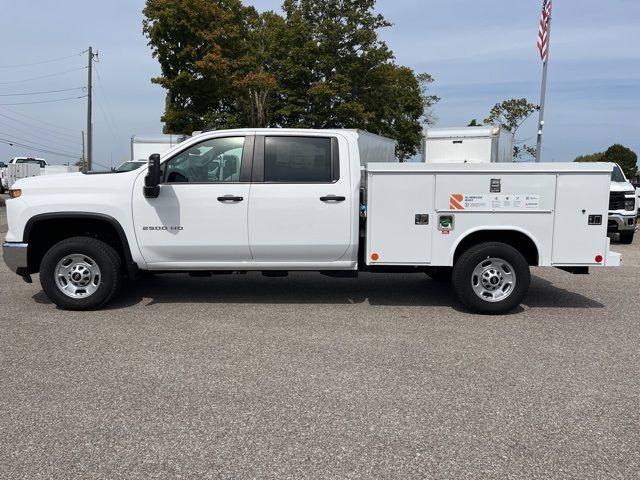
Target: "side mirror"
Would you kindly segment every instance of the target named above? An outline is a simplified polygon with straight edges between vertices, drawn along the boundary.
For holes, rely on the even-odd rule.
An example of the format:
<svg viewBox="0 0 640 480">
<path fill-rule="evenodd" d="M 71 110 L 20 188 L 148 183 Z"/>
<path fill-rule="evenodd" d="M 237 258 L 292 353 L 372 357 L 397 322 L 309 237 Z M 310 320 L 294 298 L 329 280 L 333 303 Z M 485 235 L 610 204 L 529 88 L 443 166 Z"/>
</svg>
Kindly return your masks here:
<svg viewBox="0 0 640 480">
<path fill-rule="evenodd" d="M 146 198 L 158 198 L 160 191 L 159 183 L 160 184 L 160 154 L 152 154 L 149 158 L 148 168 L 148 172 L 145 178 L 144 194 Z"/>
</svg>

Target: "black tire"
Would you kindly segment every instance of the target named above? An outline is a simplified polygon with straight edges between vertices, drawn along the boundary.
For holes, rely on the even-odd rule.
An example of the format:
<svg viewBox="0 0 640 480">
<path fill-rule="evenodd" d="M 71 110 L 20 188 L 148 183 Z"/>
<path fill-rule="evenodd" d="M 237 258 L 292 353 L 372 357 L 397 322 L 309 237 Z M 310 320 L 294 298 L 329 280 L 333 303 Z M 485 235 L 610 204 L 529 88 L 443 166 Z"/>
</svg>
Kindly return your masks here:
<svg viewBox="0 0 640 480">
<path fill-rule="evenodd" d="M 620 232 L 619 235 L 620 239 L 620 243 L 625 244 L 632 244 L 634 236 L 634 231 L 630 232 Z"/>
<path fill-rule="evenodd" d="M 450 267 L 428 267 L 425 273 L 433 280 L 439 282 L 449 282 L 451 281 L 453 269 Z"/>
<path fill-rule="evenodd" d="M 530 271 L 528 263 L 522 254 L 512 246 L 497 242 L 487 242 L 472 247 L 464 252 L 457 261 L 453 270 L 452 283 L 457 296 L 464 306 L 472 312 L 482 314 L 503 314 L 509 312 L 521 303 L 530 285 Z M 480 297 L 474 290 L 472 283 L 475 277 L 474 271 L 483 261 L 491 258 L 503 259 L 512 267 L 515 274 L 515 280 L 509 294 L 504 299 L 497 301 L 489 301 Z"/>
<path fill-rule="evenodd" d="M 72 237 L 56 244 L 47 251 L 43 258 L 40 269 L 40 281 L 43 289 L 48 298 L 61 308 L 68 310 L 92 310 L 101 308 L 117 294 L 122 282 L 122 261 L 115 249 L 106 243 L 89 237 Z M 97 265 L 100 271 L 100 281 L 95 292 L 88 296 L 81 298 L 73 298 L 64 294 L 56 284 L 56 269 L 59 262 L 66 256 L 76 254 L 89 256 Z"/>
</svg>

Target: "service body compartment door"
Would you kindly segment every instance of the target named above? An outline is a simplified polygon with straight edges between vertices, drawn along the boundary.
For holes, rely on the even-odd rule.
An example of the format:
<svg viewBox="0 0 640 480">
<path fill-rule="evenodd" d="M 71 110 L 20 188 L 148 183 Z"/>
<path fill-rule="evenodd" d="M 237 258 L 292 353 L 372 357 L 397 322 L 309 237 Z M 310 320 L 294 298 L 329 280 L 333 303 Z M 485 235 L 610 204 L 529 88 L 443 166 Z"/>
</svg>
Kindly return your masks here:
<svg viewBox="0 0 640 480">
<path fill-rule="evenodd" d="M 559 174 L 557 178 L 556 204 L 555 211 L 552 258 L 552 265 L 596 265 L 602 263 L 596 261 L 596 256 L 606 257 L 607 243 L 606 235 L 609 197 L 610 175 L 605 173 L 583 174 Z"/>
<path fill-rule="evenodd" d="M 434 194 L 435 176 L 431 174 L 409 174 L 381 173 L 369 173 L 368 184 L 367 232 L 367 251 L 366 260 L 368 265 L 428 265 L 431 261 L 431 251 L 433 231 L 436 221 L 434 209 Z"/>
</svg>

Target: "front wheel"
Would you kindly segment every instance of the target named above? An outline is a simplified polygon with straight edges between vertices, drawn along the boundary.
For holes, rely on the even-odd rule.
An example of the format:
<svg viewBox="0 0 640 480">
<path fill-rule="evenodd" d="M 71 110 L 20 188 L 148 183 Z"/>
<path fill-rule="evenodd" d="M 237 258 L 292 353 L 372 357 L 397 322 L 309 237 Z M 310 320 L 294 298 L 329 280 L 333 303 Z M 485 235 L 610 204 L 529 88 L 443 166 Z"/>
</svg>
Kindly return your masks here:
<svg viewBox="0 0 640 480">
<path fill-rule="evenodd" d="M 44 256 L 40 269 L 40 279 L 43 290 L 49 299 L 61 308 L 69 310 L 91 310 L 100 308 L 113 298 L 119 289 L 122 278 L 122 263 L 119 255 L 111 246 L 99 240 L 87 237 L 74 237 L 62 241 L 50 248 Z"/>
<path fill-rule="evenodd" d="M 452 280 L 452 284 L 459 299 L 472 312 L 483 314 L 502 314 L 508 312 L 520 304 L 529 287 L 530 281 L 530 272 L 528 263 L 521 253 L 512 246 L 497 242 L 487 242 L 472 247 L 463 253 L 454 266 Z"/>
</svg>

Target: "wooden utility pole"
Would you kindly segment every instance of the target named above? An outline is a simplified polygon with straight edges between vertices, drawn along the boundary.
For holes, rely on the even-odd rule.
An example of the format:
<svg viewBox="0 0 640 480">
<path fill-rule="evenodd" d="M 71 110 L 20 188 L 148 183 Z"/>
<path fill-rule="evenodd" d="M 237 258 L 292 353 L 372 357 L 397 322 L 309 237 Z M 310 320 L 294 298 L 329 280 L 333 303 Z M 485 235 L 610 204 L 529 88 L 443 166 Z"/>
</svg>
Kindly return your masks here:
<svg viewBox="0 0 640 480">
<path fill-rule="evenodd" d="M 81 163 L 81 171 L 85 172 L 87 171 L 86 166 L 85 142 L 85 138 L 84 131 L 81 131 L 82 152 Z"/>
<path fill-rule="evenodd" d="M 87 151 L 85 161 L 86 159 L 86 171 L 90 171 L 92 167 L 92 152 L 93 142 L 92 119 L 92 64 L 94 55 L 91 45 L 88 49 L 88 70 L 87 93 Z"/>
</svg>

